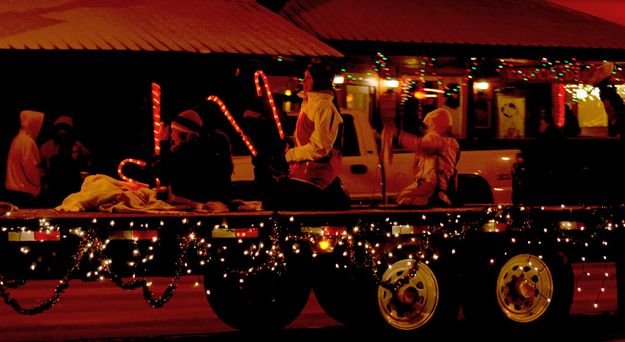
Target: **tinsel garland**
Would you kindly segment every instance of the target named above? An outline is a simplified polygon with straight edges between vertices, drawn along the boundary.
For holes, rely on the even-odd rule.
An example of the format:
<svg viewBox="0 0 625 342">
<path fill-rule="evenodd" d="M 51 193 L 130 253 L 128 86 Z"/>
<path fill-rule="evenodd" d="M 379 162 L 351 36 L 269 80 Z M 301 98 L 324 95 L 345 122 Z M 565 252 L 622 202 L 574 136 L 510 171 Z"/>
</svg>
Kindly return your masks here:
<svg viewBox="0 0 625 342">
<path fill-rule="evenodd" d="M 179 245 L 179 253 L 176 263 L 174 276 L 160 296 L 155 295 L 150 286 L 150 282 L 145 279 L 135 279 L 125 282 L 122 277 L 112 271 L 108 263 L 104 261 L 103 250 L 103 244 L 92 229 L 80 241 L 78 251 L 72 258 L 73 264 L 56 287 L 53 294 L 41 303 L 31 308 L 26 308 L 21 305 L 18 300 L 10 295 L 9 288 L 15 288 L 25 284 L 25 280 L 6 280 L 0 274 L 0 293 L 5 303 L 12 307 L 18 313 L 28 315 L 34 315 L 42 313 L 50 309 L 59 301 L 60 297 L 69 286 L 71 279 L 77 272 L 82 261 L 87 255 L 98 260 L 101 267 L 99 273 L 102 278 L 110 279 L 117 286 L 125 290 L 133 290 L 141 288 L 144 298 L 152 307 L 157 308 L 164 306 L 173 296 L 179 280 L 183 272 L 189 250 L 193 248 L 199 251 L 199 255 L 209 256 L 208 247 L 204 240 L 199 240 L 192 237 L 185 237 Z M 251 272 L 256 273 L 266 270 L 281 271 L 286 265 L 282 248 L 278 242 L 281 235 L 275 223 L 269 235 L 270 245 L 269 243 L 270 256 L 267 260 L 255 266 L 252 271 L 230 267 L 225 271 L 229 276 L 248 277 Z"/>
<path fill-rule="evenodd" d="M 80 262 L 84 256 L 91 248 L 94 243 L 90 241 L 95 239 L 95 235 L 89 234 L 81 241 L 77 252 L 74 256 L 73 259 L 77 261 L 66 273 L 65 275 L 56 287 L 52 296 L 42 302 L 42 303 L 31 308 L 26 308 L 20 305 L 18 301 L 10 295 L 9 291 L 7 291 L 8 286 L 5 285 L 4 277 L 0 274 L 0 295 L 5 303 L 15 310 L 18 313 L 26 315 L 35 315 L 46 311 L 59 301 L 61 294 L 69 287 L 69 283 L 72 276 L 78 269 Z"/>
<path fill-rule="evenodd" d="M 179 253 L 180 253 L 176 262 L 175 273 L 172 279 L 169 283 L 166 288 L 160 296 L 156 296 L 150 288 L 149 282 L 145 279 L 134 279 L 124 283 L 123 278 L 111 271 L 109 266 L 106 262 L 102 272 L 105 277 L 111 279 L 112 282 L 119 287 L 125 290 L 134 290 L 138 288 L 142 289 L 144 299 L 154 308 L 160 308 L 172 298 L 178 282 L 183 272 L 182 272 L 187 256 L 188 251 L 190 247 L 197 243 L 195 240 L 184 240 L 179 246 Z"/>
<path fill-rule="evenodd" d="M 157 308 L 162 306 L 172 298 L 183 269 L 189 248 L 194 247 L 198 247 L 205 249 L 198 241 L 185 239 L 180 245 L 180 253 L 176 263 L 176 270 L 173 278 L 160 296 L 156 296 L 150 288 L 149 282 L 145 279 L 136 279 L 126 282 L 124 282 L 122 277 L 111 271 L 109 265 L 104 260 L 102 253 L 102 244 L 100 240 L 96 235 L 94 231 L 89 231 L 81 241 L 77 252 L 73 257 L 73 264 L 56 287 L 53 294 L 41 303 L 31 308 L 26 308 L 20 305 L 17 299 L 12 298 L 7 288 L 15 288 L 17 284 L 24 285 L 26 281 L 6 281 L 2 275 L 0 275 L 0 295 L 5 303 L 12 307 L 17 313 L 28 315 L 35 315 L 46 311 L 59 301 L 60 297 L 69 286 L 71 279 L 77 272 L 81 262 L 87 254 L 91 258 L 97 258 L 102 266 L 100 273 L 102 277 L 110 279 L 117 286 L 125 290 L 133 290 L 138 288 L 142 289 L 144 299 L 153 307 Z"/>
</svg>

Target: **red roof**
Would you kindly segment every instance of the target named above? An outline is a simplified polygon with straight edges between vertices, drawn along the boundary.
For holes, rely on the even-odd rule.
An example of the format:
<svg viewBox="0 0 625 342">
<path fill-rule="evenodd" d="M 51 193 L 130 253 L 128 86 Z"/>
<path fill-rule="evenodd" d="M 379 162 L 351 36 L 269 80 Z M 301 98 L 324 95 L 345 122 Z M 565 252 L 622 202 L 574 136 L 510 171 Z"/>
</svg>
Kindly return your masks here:
<svg viewBox="0 0 625 342">
<path fill-rule="evenodd" d="M 21 0 L 2 0 L 0 4 L 0 49 L 37 50 L 120 50 L 143 51 L 174 51 L 200 53 L 222 53 L 264 55 L 315 56 L 340 56 L 340 53 L 271 11 L 253 1 L 237 0 L 57 0 L 25 1 Z"/>
<path fill-rule="evenodd" d="M 324 41 L 381 42 L 397 43 L 479 45 L 580 48 L 625 49 L 625 27 L 611 22 L 544 1 L 535 0 L 332 0 L 291 0 L 280 13 L 300 27 L 316 35 Z"/>
</svg>

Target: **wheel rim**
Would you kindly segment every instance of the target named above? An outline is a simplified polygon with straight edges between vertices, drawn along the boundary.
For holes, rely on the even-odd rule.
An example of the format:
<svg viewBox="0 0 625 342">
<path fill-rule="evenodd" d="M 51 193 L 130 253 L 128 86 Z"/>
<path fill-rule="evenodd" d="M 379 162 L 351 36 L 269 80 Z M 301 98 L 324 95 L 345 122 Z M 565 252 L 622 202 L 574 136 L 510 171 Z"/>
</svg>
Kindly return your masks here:
<svg viewBox="0 0 625 342">
<path fill-rule="evenodd" d="M 549 306 L 553 294 L 554 284 L 552 275 L 550 270 L 546 263 L 538 257 L 530 254 L 521 254 L 513 257 L 504 264 L 497 279 L 497 298 L 499 306 L 505 315 L 512 320 L 517 322 L 524 323 L 532 322 L 538 319 L 545 313 Z"/>
<path fill-rule="evenodd" d="M 382 278 L 382 284 L 378 288 L 378 303 L 379 309 L 385 320 L 393 327 L 400 330 L 412 330 L 420 327 L 427 323 L 433 316 L 437 306 L 439 297 L 439 289 L 436 277 L 430 268 L 422 262 L 418 262 L 412 276 L 410 271 L 416 261 L 405 259 L 393 264 L 384 274 Z"/>
</svg>

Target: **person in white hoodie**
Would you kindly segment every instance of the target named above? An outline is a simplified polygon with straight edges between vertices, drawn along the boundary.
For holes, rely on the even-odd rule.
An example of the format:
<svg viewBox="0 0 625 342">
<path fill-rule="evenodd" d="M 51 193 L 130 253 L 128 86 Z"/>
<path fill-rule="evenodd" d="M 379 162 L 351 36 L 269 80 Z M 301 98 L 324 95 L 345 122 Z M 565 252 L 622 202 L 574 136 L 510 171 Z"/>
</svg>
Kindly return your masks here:
<svg viewBox="0 0 625 342">
<path fill-rule="evenodd" d="M 286 151 L 285 158 L 289 165 L 289 173 L 288 178 L 281 188 L 281 208 L 295 210 L 349 209 L 349 196 L 343 188 L 339 175 L 341 160 L 343 121 L 334 101 L 334 94 L 332 83 L 333 76 L 328 67 L 320 63 L 313 63 L 308 66 L 305 72 L 303 82 L 304 99 L 297 121 L 294 136 L 295 145 Z"/>
<path fill-rule="evenodd" d="M 459 145 L 456 139 L 451 135 L 452 123 L 452 117 L 449 111 L 441 107 L 428 113 L 422 122 L 427 128 L 422 132 L 416 135 L 403 132 L 397 133 L 397 129 L 393 126 L 385 126 L 383 134 L 384 139 L 395 138 L 401 146 L 415 152 L 414 173 L 414 181 L 399 192 L 396 201 L 399 206 L 451 206 L 452 202 L 449 196 L 451 189 L 454 185 L 453 179 L 456 173 L 456 165 L 459 158 Z M 383 142 L 388 146 L 389 142 Z"/>
<path fill-rule="evenodd" d="M 21 127 L 18 133 L 11 142 L 8 155 L 7 162 L 5 185 L 7 200 L 16 206 L 25 208 L 32 207 L 36 207 L 37 203 L 36 201 L 41 191 L 41 184 L 42 170 L 40 167 L 40 156 L 39 149 L 35 141 L 41 130 L 44 119 L 44 113 L 30 110 L 25 110 L 20 113 L 20 119 Z"/>
</svg>

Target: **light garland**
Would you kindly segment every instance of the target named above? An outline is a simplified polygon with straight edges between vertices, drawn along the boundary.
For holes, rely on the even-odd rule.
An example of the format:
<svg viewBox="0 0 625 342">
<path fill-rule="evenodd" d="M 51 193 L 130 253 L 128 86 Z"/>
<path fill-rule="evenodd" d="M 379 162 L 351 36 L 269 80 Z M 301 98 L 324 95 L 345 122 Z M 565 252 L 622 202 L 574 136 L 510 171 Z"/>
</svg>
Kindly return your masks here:
<svg viewBox="0 0 625 342">
<path fill-rule="evenodd" d="M 584 79 L 583 74 L 600 65 L 594 63 L 584 64 L 575 58 L 560 60 L 550 60 L 547 58 L 541 58 L 539 66 L 530 66 L 518 65 L 513 62 L 507 61 L 502 59 L 498 60 L 498 64 L 496 70 L 504 80 L 511 81 L 516 81 L 529 82 L 533 81 L 576 84 L 584 84 Z M 622 67 L 617 65 L 612 73 L 612 80 L 616 83 L 623 83 L 624 79 Z"/>
<path fill-rule="evenodd" d="M 389 76 L 390 72 L 390 68 L 389 66 L 390 62 L 386 56 L 382 53 L 377 51 L 376 56 L 375 65 L 373 70 L 379 73 L 381 78 L 385 78 Z"/>
<path fill-rule="evenodd" d="M 466 62 L 463 84 L 484 74 L 490 74 L 493 70 L 506 82 L 510 83 L 519 82 L 543 82 L 573 84 L 583 84 L 584 79 L 583 74 L 600 65 L 601 62 L 583 62 L 575 58 L 551 60 L 545 57 L 537 61 L 537 65 L 523 64 L 513 60 L 501 59 L 494 59 L 496 65 L 492 71 L 491 60 L 483 57 L 471 57 Z M 437 59 L 433 57 L 421 56 L 416 58 L 416 65 L 413 75 L 418 81 L 425 82 L 425 76 L 439 77 L 434 69 Z M 375 57 L 373 68 L 367 68 L 367 76 L 377 73 L 380 79 L 389 79 L 391 72 L 389 58 L 379 51 Z M 362 76 L 356 76 L 362 71 L 355 71 L 359 67 L 354 66 L 346 68 L 341 69 L 341 74 L 347 82 L 352 83 L 365 80 Z M 616 84 L 625 83 L 625 73 L 622 65 L 615 65 L 612 75 L 612 81 Z"/>
</svg>

